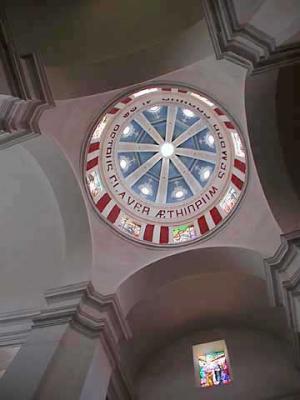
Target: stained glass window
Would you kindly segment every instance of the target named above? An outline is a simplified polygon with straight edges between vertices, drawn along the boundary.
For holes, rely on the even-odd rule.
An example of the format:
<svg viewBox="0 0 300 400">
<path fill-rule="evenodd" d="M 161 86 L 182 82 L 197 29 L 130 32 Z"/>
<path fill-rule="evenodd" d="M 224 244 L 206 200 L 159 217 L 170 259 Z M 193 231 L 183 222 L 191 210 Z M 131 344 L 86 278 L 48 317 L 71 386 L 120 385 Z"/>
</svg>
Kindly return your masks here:
<svg viewBox="0 0 300 400">
<path fill-rule="evenodd" d="M 95 210 L 101 218 L 124 236 L 151 246 L 178 246 L 202 239 L 212 233 L 229 219 L 241 198 L 247 182 L 247 158 L 242 137 L 236 125 L 224 110 L 204 95 L 186 87 L 165 84 L 145 87 L 129 93 L 125 93 L 109 105 L 94 125 L 86 145 L 84 165 L 85 187 Z"/>
<path fill-rule="evenodd" d="M 103 187 L 101 183 L 99 175 L 97 171 L 93 171 L 87 174 L 87 180 L 92 196 L 95 197 L 100 193 L 103 188 Z"/>
<path fill-rule="evenodd" d="M 202 387 L 208 387 L 216 385 L 225 384 L 229 383 L 231 381 L 230 377 L 229 370 L 224 351 L 218 352 L 211 352 L 199 357 L 198 361 L 199 365 L 199 372 L 201 384 Z"/>
<path fill-rule="evenodd" d="M 231 132 L 235 149 L 235 152 L 237 156 L 245 158 L 245 152 L 243 146 L 243 145 L 239 136 L 237 132 Z"/>
<path fill-rule="evenodd" d="M 220 203 L 220 205 L 225 212 L 227 213 L 231 212 L 230 211 L 234 206 L 237 201 L 238 197 L 238 193 L 237 192 L 234 188 L 230 186 L 228 191 L 225 196 Z"/>
<path fill-rule="evenodd" d="M 122 217 L 119 224 L 119 227 L 129 234 L 135 237 L 139 237 L 140 232 L 141 230 L 141 226 L 133 221 L 127 217 Z"/>
<path fill-rule="evenodd" d="M 105 116 L 100 122 L 97 126 L 93 134 L 92 139 L 94 140 L 99 139 L 107 123 L 107 117 Z"/>
<path fill-rule="evenodd" d="M 196 234 L 195 229 L 193 225 L 182 225 L 172 229 L 173 239 L 175 243 L 178 243 L 186 241 L 195 239 L 196 238 Z"/>
<path fill-rule="evenodd" d="M 198 386 L 203 387 L 209 387 L 227 384 L 232 381 L 230 369 L 228 355 L 226 347 L 225 341 L 220 341 L 212 342 L 199 345 L 193 347 L 194 361 L 196 382 Z"/>
</svg>

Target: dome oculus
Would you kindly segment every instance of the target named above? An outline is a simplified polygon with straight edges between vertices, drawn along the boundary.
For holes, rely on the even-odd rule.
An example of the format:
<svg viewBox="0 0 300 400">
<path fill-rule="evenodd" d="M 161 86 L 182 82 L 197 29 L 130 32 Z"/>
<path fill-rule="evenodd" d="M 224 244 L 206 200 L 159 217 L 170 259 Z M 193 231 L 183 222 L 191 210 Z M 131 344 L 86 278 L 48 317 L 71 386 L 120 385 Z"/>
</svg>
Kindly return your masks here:
<svg viewBox="0 0 300 400">
<path fill-rule="evenodd" d="M 247 165 L 245 150 L 236 126 L 222 109 L 204 96 L 189 89 L 178 87 L 155 86 L 138 91 L 122 98 L 113 104 L 100 119 L 90 136 L 85 155 L 85 172 L 86 186 L 97 212 L 120 232 L 134 239 L 156 245 L 174 245 L 193 240 L 202 238 L 212 232 L 232 214 L 245 187 Z"/>
</svg>

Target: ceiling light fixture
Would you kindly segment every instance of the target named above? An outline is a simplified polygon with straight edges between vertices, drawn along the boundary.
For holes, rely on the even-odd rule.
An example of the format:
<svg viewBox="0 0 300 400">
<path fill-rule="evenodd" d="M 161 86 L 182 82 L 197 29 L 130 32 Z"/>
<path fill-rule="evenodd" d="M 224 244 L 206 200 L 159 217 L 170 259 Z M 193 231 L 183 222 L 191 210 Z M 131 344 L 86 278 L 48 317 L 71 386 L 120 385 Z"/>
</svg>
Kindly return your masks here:
<svg viewBox="0 0 300 400">
<path fill-rule="evenodd" d="M 211 173 L 211 170 L 207 168 L 208 169 L 206 169 L 201 173 L 202 179 L 207 180 L 209 177 Z"/>
<path fill-rule="evenodd" d="M 208 134 L 206 140 L 208 145 L 210 146 L 214 145 L 215 140 L 213 136 L 210 134 Z"/>
<path fill-rule="evenodd" d="M 189 109 L 183 109 L 183 112 L 186 117 L 191 118 L 195 116 L 194 112 Z"/>
<path fill-rule="evenodd" d="M 160 147 L 160 151 L 163 157 L 169 157 L 173 155 L 174 153 L 174 146 L 170 143 L 167 142 L 161 145 L 163 146 Z"/>
<path fill-rule="evenodd" d="M 128 164 L 126 160 L 125 159 L 121 159 L 120 162 L 120 166 L 122 169 L 126 169 L 126 168 Z"/>
<path fill-rule="evenodd" d="M 154 113 L 159 111 L 161 107 L 157 105 L 156 106 L 152 106 L 150 109 L 149 107 L 149 111 Z"/>
<path fill-rule="evenodd" d="M 182 198 L 184 196 L 184 192 L 181 190 L 177 190 L 175 193 L 175 197 L 178 199 Z"/>
<path fill-rule="evenodd" d="M 141 189 L 141 192 L 145 195 L 149 195 L 150 194 L 150 190 L 145 186 L 144 185 Z"/>
<path fill-rule="evenodd" d="M 127 137 L 128 136 L 131 134 L 131 127 L 130 126 L 126 126 L 124 130 L 123 131 L 123 136 Z"/>
</svg>

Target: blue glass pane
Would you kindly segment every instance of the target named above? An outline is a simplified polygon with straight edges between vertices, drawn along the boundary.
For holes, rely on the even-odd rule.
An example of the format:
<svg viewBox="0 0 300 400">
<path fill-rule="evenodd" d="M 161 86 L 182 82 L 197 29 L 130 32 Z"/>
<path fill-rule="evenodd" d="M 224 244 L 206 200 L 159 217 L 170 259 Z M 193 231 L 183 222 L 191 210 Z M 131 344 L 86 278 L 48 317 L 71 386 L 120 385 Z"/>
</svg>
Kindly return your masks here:
<svg viewBox="0 0 300 400">
<path fill-rule="evenodd" d="M 183 178 L 182 177 L 177 179 L 169 180 L 167 192 L 167 203 L 175 203 L 183 201 L 187 199 L 193 195 L 192 191 L 190 189 Z"/>
<path fill-rule="evenodd" d="M 155 155 L 155 153 L 153 152 L 138 152 L 140 153 L 136 153 L 139 161 L 140 166 L 141 165 L 145 163 L 145 162 Z"/>
<path fill-rule="evenodd" d="M 160 160 L 147 172 L 147 176 L 151 177 L 155 179 L 159 180 L 161 171 L 162 164 L 162 160 Z"/>
<path fill-rule="evenodd" d="M 132 187 L 133 190 L 140 196 L 146 200 L 154 202 L 156 198 L 159 182 L 150 178 L 146 175 L 145 175 L 139 179 Z"/>
<path fill-rule="evenodd" d="M 126 152 L 122 153 L 118 153 L 118 158 L 121 170 L 124 177 L 126 177 L 129 175 L 140 166 L 140 162 L 138 156 L 138 154 L 133 152 Z"/>
<path fill-rule="evenodd" d="M 153 124 L 157 123 L 159 121 L 166 121 L 167 117 L 167 106 L 163 106 L 155 105 L 151 107 L 156 107 L 157 109 L 157 111 L 152 112 L 154 111 L 145 110 L 143 113 L 146 118 Z"/>
<path fill-rule="evenodd" d="M 215 168 L 215 165 L 206 161 L 199 160 L 195 160 L 191 169 L 190 170 L 193 175 L 198 181 L 201 185 L 203 187 L 205 187 L 209 180 Z"/>
<path fill-rule="evenodd" d="M 210 134 L 209 129 L 206 128 L 200 132 L 195 135 L 194 138 L 196 148 L 214 153 L 216 153 L 216 148 L 214 139 L 212 135 Z"/>
</svg>

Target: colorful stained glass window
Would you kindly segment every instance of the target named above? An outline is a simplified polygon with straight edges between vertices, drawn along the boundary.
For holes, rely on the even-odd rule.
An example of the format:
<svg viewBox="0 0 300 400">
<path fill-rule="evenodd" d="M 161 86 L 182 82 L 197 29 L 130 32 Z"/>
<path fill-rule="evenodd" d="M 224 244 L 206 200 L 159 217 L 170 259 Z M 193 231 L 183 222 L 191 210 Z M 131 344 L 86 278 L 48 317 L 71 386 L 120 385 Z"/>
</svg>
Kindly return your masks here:
<svg viewBox="0 0 300 400">
<path fill-rule="evenodd" d="M 193 353 L 196 385 L 204 388 L 228 384 L 232 381 L 232 377 L 227 348 L 224 339 L 212 342 L 204 343 L 193 346 Z"/>
<path fill-rule="evenodd" d="M 245 157 L 245 152 L 243 146 L 243 145 L 239 136 L 237 132 L 231 132 L 234 145 L 236 155 L 240 157 Z"/>
<path fill-rule="evenodd" d="M 231 381 L 229 369 L 225 355 L 225 351 L 219 351 L 213 352 L 198 357 L 200 379 L 201 387 L 207 387 L 229 383 Z"/>
<path fill-rule="evenodd" d="M 196 238 L 196 233 L 193 225 L 182 225 L 172 229 L 173 239 L 175 243 L 178 243 L 194 239 Z"/>
<path fill-rule="evenodd" d="M 122 229 L 127 233 L 135 237 L 139 237 L 140 232 L 141 230 L 141 226 L 133 221 L 127 217 L 125 217 L 123 216 L 120 221 L 119 226 Z"/>
<path fill-rule="evenodd" d="M 104 130 L 107 123 L 107 117 L 105 116 L 100 122 L 97 126 L 94 132 L 92 137 L 94 140 L 99 139 L 103 131 Z"/>
<path fill-rule="evenodd" d="M 223 199 L 220 203 L 220 205 L 225 212 L 229 213 L 230 211 L 234 206 L 237 201 L 238 197 L 238 194 L 236 190 L 232 187 L 231 186 Z"/>
<path fill-rule="evenodd" d="M 237 126 L 222 108 L 202 94 L 180 85 L 171 85 L 167 84 L 148 86 L 129 93 L 125 93 L 111 103 L 95 123 L 89 136 L 84 154 L 84 174 L 87 184 L 85 185 L 96 213 L 105 221 L 124 236 L 151 246 L 179 246 L 191 241 L 201 240 L 212 233 L 229 219 L 241 198 L 247 182 L 247 164 L 246 149 Z M 221 217 L 215 218 L 215 210 L 219 210 Z"/>
<path fill-rule="evenodd" d="M 93 171 L 87 174 L 87 182 L 89 186 L 90 191 L 93 197 L 95 197 L 102 191 L 103 187 L 100 180 L 99 175 L 97 171 Z"/>
</svg>

